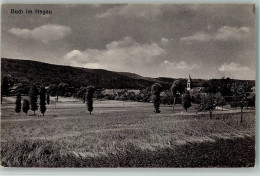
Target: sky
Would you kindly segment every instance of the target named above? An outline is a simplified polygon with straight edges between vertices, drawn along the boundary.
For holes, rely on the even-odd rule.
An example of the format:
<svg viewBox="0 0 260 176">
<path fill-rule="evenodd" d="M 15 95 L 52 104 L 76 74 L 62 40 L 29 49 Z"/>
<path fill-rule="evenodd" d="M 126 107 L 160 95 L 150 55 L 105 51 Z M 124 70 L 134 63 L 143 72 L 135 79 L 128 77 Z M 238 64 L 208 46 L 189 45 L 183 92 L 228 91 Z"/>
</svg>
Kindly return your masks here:
<svg viewBox="0 0 260 176">
<path fill-rule="evenodd" d="M 1 57 L 17 59 L 32 60 L 55 64 L 98 69 L 103 69 L 121 72 L 130 72 L 149 77 L 160 77 L 187 78 L 189 74 L 194 78 L 210 79 L 214 78 L 229 77 L 236 79 L 246 79 L 255 80 L 256 69 L 255 20 L 254 8 L 252 4 L 224 4 L 220 5 L 178 4 L 121 4 L 117 5 L 109 4 L 98 4 L 84 5 L 2 5 L 2 16 Z M 25 14 L 26 9 L 52 10 L 52 14 Z M 11 9 L 23 9 L 24 14 L 11 14 Z"/>
</svg>

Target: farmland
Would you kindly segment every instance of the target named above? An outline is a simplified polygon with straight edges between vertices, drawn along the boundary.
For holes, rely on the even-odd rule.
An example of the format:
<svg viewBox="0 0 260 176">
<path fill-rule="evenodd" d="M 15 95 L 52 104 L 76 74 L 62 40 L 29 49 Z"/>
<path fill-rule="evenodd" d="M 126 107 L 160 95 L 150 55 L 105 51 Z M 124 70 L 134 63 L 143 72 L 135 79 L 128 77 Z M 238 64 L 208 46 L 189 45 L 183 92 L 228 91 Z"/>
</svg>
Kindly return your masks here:
<svg viewBox="0 0 260 176">
<path fill-rule="evenodd" d="M 44 116 L 34 115 L 30 110 L 26 117 L 24 113 L 16 114 L 14 110 L 14 102 L 15 98 L 9 97 L 4 97 L 1 114 L 1 145 L 2 165 L 16 167 L 250 167 L 254 166 L 255 130 L 255 111 L 252 109 L 245 109 L 244 114 L 244 121 L 240 124 L 240 115 L 239 110 L 234 109 L 225 111 L 217 110 L 213 110 L 213 119 L 209 119 L 209 112 L 203 112 L 196 114 L 196 105 L 194 105 L 185 113 L 181 105 L 177 105 L 173 114 L 171 106 L 161 106 L 161 113 L 157 114 L 153 113 L 153 105 L 149 103 L 122 101 L 94 101 L 94 110 L 92 115 L 89 115 L 85 104 L 74 99 L 59 99 L 63 102 L 56 103 L 52 100 L 50 105 L 47 105 L 47 110 Z"/>
</svg>

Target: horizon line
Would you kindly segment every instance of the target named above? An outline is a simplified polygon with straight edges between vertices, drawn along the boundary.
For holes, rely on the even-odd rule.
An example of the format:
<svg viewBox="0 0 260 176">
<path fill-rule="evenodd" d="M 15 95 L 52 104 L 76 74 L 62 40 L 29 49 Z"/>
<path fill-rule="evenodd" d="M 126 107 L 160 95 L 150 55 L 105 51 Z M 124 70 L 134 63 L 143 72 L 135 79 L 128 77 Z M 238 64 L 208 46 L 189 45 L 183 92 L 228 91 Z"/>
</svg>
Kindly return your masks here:
<svg viewBox="0 0 260 176">
<path fill-rule="evenodd" d="M 187 77 L 187 78 L 166 77 L 164 76 L 155 77 L 143 76 L 139 74 L 131 72 L 118 71 L 114 71 L 106 69 L 98 68 L 91 68 L 75 66 L 60 64 L 48 63 L 48 62 L 33 60 L 28 59 L 24 59 L 20 58 L 21 59 L 13 58 L 1 57 L 1 59 L 19 60 L 27 61 L 36 62 L 47 64 L 59 66 L 65 66 L 75 68 L 91 69 L 94 70 L 103 70 L 112 72 L 121 73 L 127 73 L 134 74 L 138 76 L 140 76 L 146 78 L 150 78 L 154 79 L 163 78 L 180 79 L 188 79 L 188 78 L 190 74 Z M 255 79 L 242 79 L 227 77 L 224 76 L 219 78 L 200 78 L 194 77 L 196 78 L 190 78 L 193 79 L 200 79 L 205 80 L 220 79 L 224 77 L 224 79 L 225 78 L 229 78 L 233 80 L 241 80 L 252 81 L 256 81 L 257 77 L 257 75 Z M 1 71 L 2 73 L 2 68 Z"/>
</svg>

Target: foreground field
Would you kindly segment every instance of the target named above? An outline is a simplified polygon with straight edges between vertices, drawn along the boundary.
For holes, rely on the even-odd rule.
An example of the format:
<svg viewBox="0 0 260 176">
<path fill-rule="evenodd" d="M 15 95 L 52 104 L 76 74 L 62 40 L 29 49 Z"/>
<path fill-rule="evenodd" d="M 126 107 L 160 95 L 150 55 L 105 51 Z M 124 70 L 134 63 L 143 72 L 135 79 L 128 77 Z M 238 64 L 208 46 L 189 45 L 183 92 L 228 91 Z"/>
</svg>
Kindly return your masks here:
<svg viewBox="0 0 260 176">
<path fill-rule="evenodd" d="M 12 101 L 6 100 L 2 105 L 1 129 L 2 161 L 2 166 L 43 167 L 242 167 L 254 166 L 255 122 L 255 112 L 251 110 L 246 110 L 244 114 L 244 122 L 240 124 L 240 115 L 239 111 L 215 111 L 213 114 L 213 119 L 209 119 L 208 111 L 196 115 L 194 107 L 189 109 L 189 113 L 184 113 L 181 106 L 177 105 L 176 112 L 172 113 L 172 107 L 168 106 L 161 106 L 161 114 L 154 114 L 152 104 L 146 103 L 111 101 L 94 101 L 94 113 L 89 116 L 86 106 L 80 102 L 66 102 L 60 103 L 48 105 L 46 115 L 41 117 L 33 116 L 31 111 L 27 117 L 23 114 L 18 115 L 14 113 L 14 105 Z"/>
</svg>

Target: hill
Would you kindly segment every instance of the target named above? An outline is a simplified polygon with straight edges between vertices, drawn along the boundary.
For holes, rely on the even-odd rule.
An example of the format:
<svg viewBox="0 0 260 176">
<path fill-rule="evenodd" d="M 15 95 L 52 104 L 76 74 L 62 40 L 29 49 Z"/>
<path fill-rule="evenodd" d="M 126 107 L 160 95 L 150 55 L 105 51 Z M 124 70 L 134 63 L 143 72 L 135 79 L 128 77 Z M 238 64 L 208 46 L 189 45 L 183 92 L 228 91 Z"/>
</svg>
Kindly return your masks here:
<svg viewBox="0 0 260 176">
<path fill-rule="evenodd" d="M 47 86 L 51 84 L 58 84 L 63 82 L 75 87 L 79 87 L 83 86 L 94 85 L 98 88 L 115 88 L 122 89 L 124 88 L 141 89 L 149 87 L 154 83 L 157 82 L 161 84 L 165 89 L 169 89 L 172 83 L 176 79 L 170 78 L 166 80 L 158 78 L 153 78 L 143 77 L 139 75 L 133 73 L 121 72 L 115 72 L 102 69 L 91 69 L 60 65 L 49 64 L 36 61 L 1 58 L 1 63 L 2 77 L 5 76 L 10 75 L 15 78 L 17 83 L 28 83 L 30 79 L 38 85 L 42 85 Z"/>
<path fill-rule="evenodd" d="M 30 78 L 31 80 L 38 85 L 42 85 L 47 86 L 53 84 L 66 83 L 73 87 L 78 88 L 82 86 L 94 85 L 98 89 L 106 88 L 129 89 L 141 89 L 150 88 L 152 84 L 156 82 L 161 84 L 163 87 L 163 89 L 170 89 L 173 82 L 176 78 L 171 78 L 163 77 L 155 78 L 145 77 L 138 75 L 134 73 L 122 72 L 118 72 L 110 71 L 102 69 L 92 69 L 76 67 L 50 64 L 36 61 L 15 59 L 1 58 L 1 72 L 2 77 L 9 75 L 14 78 L 16 83 L 29 83 Z M 193 87 L 203 86 L 203 82 L 207 82 L 210 80 L 197 79 L 193 79 Z M 247 82 L 252 86 L 256 85 L 254 80 L 233 80 L 233 82 L 243 83 Z M 183 86 L 186 87 L 187 79 L 179 78 Z"/>
</svg>

